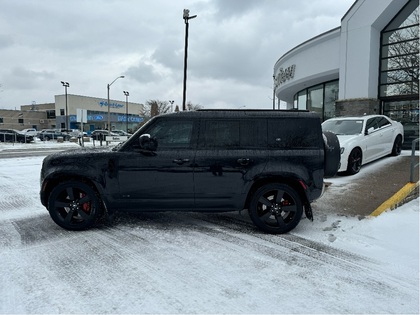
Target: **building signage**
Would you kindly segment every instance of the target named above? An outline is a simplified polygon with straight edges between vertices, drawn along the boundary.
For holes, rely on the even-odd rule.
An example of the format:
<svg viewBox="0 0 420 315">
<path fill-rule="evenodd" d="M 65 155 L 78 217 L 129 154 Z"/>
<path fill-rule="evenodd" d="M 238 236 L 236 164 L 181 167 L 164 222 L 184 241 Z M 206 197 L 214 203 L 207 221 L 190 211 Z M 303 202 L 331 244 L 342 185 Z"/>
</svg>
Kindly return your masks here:
<svg viewBox="0 0 420 315">
<path fill-rule="evenodd" d="M 283 69 L 284 68 L 280 68 L 276 78 L 276 84 L 279 85 L 280 85 L 284 83 L 289 80 L 293 79 L 295 74 L 296 65 L 295 64 Z"/>
<path fill-rule="evenodd" d="M 110 103 L 110 107 L 113 108 L 123 108 L 124 106 L 123 104 L 115 103 Z M 108 102 L 106 101 L 100 101 L 99 103 L 100 107 L 104 107 L 104 106 L 108 107 Z"/>
<path fill-rule="evenodd" d="M 87 120 L 90 121 L 103 121 L 104 119 L 105 118 L 101 115 L 87 115 Z"/>
<path fill-rule="evenodd" d="M 105 121 L 104 116 L 99 114 L 91 115 L 88 114 L 87 117 L 87 121 Z M 143 117 L 135 116 L 128 116 L 128 121 L 128 122 L 133 123 L 141 123 L 144 119 Z M 127 119 L 126 115 L 118 115 L 117 117 L 117 121 L 120 122 L 126 122 L 127 120 Z M 77 122 L 77 116 L 75 115 L 70 115 L 69 117 L 71 122 Z M 114 122 L 115 117 L 114 115 L 111 115 L 111 117 L 114 117 L 114 119 L 112 119 Z"/>
<path fill-rule="evenodd" d="M 128 116 L 128 122 L 132 122 L 139 123 L 144 120 L 143 119 L 143 118 L 136 116 Z M 127 120 L 127 119 L 126 115 L 118 115 L 117 120 L 119 122 L 126 122 Z"/>
</svg>

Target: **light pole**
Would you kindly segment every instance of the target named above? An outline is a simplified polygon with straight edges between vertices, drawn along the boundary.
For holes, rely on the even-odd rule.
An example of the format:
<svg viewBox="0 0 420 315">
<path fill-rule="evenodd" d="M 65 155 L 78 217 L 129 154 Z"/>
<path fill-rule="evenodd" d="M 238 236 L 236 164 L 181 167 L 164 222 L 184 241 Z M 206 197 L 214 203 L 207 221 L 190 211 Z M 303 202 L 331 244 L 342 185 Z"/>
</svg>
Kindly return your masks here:
<svg viewBox="0 0 420 315">
<path fill-rule="evenodd" d="M 66 125 L 65 127 L 67 131 L 69 128 L 69 123 L 68 106 L 68 99 L 67 88 L 69 87 L 69 83 L 67 82 L 61 81 L 62 84 L 65 88 L 65 99 L 66 113 L 65 111 L 66 119 Z"/>
<path fill-rule="evenodd" d="M 107 94 L 108 110 L 108 131 L 111 132 L 110 119 L 110 87 L 116 80 L 120 78 L 124 78 L 124 76 L 120 76 L 115 79 L 109 84 L 107 84 Z"/>
<path fill-rule="evenodd" d="M 183 13 L 183 17 L 185 24 L 186 28 L 185 33 L 185 40 L 184 59 L 184 72 L 183 91 L 183 111 L 187 110 L 186 109 L 186 90 L 187 70 L 187 60 L 188 40 L 188 33 L 189 25 L 188 21 L 198 16 L 196 15 L 190 17 L 189 14 L 189 10 L 184 8 Z"/>
<path fill-rule="evenodd" d="M 128 100 L 129 92 L 127 91 L 123 91 L 123 92 L 126 97 L 126 131 L 128 134 Z"/>
<path fill-rule="evenodd" d="M 169 102 L 171 105 L 171 112 L 173 112 L 173 106 L 174 100 L 169 100 Z"/>
<path fill-rule="evenodd" d="M 275 110 L 275 99 L 276 83 L 276 78 L 274 74 L 273 77 L 273 110 Z"/>
</svg>

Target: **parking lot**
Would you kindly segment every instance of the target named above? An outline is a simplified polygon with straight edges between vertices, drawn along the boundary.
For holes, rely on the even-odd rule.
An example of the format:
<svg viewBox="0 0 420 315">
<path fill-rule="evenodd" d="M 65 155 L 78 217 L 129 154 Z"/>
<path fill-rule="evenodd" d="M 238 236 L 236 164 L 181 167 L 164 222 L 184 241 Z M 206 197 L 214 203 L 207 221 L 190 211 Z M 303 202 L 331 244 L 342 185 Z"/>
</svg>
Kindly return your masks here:
<svg viewBox="0 0 420 315">
<path fill-rule="evenodd" d="M 416 241 L 395 245 L 389 241 L 383 243 L 368 219 L 360 220 L 371 211 L 368 199 L 373 199 L 374 189 L 364 192 L 362 182 L 386 171 L 397 170 L 397 165 L 403 165 L 409 157 L 405 151 L 401 157 L 386 158 L 362 168 L 360 173 L 350 178 L 341 176 L 331 179 L 323 197 L 314 204 L 314 223 L 304 219 L 294 231 L 286 235 L 267 235 L 256 230 L 245 212 L 221 214 L 189 213 L 146 213 L 134 215 L 122 214 L 110 225 L 83 232 L 69 232 L 56 226 L 39 202 L 39 170 L 44 154 L 30 157 L 20 151 L 20 157 L 0 158 L 0 250 L 2 261 L 0 268 L 0 312 L 5 313 L 201 313 L 408 313 L 418 312 L 418 230 L 406 227 L 395 235 Z M 350 199 L 357 199 L 355 194 L 363 194 L 357 206 L 342 206 Z M 398 222 L 395 211 L 391 221 Z M 1 156 L 8 155 L 4 149 Z M 395 231 L 388 231 L 391 237 Z"/>
</svg>

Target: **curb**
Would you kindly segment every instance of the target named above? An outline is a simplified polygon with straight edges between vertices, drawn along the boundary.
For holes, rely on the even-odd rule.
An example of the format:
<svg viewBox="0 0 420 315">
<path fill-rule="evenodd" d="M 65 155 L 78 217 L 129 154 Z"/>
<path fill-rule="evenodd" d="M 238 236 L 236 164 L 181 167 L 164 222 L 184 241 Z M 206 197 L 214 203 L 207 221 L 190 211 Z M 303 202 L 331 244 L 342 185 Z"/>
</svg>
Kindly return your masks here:
<svg viewBox="0 0 420 315">
<path fill-rule="evenodd" d="M 373 211 L 370 215 L 376 217 L 383 213 L 385 211 L 390 209 L 394 209 L 396 205 L 403 201 L 406 197 L 418 187 L 419 187 L 419 182 L 415 183 L 408 183 L 390 198 L 380 205 L 377 209 Z"/>
</svg>

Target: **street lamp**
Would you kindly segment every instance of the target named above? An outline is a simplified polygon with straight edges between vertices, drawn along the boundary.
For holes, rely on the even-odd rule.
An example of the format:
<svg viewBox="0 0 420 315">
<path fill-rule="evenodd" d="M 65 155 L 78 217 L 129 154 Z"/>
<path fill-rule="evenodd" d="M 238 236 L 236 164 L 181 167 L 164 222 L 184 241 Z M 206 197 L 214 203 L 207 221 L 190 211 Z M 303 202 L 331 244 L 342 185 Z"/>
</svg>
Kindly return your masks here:
<svg viewBox="0 0 420 315">
<path fill-rule="evenodd" d="M 108 109 L 108 128 L 109 132 L 111 131 L 110 120 L 110 94 L 109 96 L 110 92 L 110 87 L 116 80 L 120 78 L 124 78 L 124 76 L 120 76 L 115 79 L 109 84 L 107 84 L 107 93 Z"/>
<path fill-rule="evenodd" d="M 123 91 L 123 92 L 126 97 L 126 131 L 128 134 L 128 100 L 129 92 L 127 91 Z"/>
<path fill-rule="evenodd" d="M 276 83 L 276 78 L 274 74 L 273 76 L 273 105 L 272 103 L 273 107 L 273 110 L 275 110 L 275 99 Z"/>
<path fill-rule="evenodd" d="M 66 116 L 66 130 L 69 129 L 69 123 L 68 106 L 68 99 L 67 88 L 69 87 L 69 83 L 67 82 L 61 81 L 62 84 L 65 88 L 65 100 L 66 110 L 65 114 Z"/>
<path fill-rule="evenodd" d="M 188 33 L 189 25 L 188 21 L 193 18 L 197 17 L 197 15 L 189 16 L 189 10 L 184 8 L 183 13 L 183 17 L 185 24 L 186 28 L 185 33 L 185 40 L 184 59 L 184 72 L 183 91 L 183 111 L 187 110 L 186 109 L 186 90 L 187 70 L 187 60 L 188 40 Z"/>
<path fill-rule="evenodd" d="M 169 102 L 171 105 L 171 112 L 173 112 L 173 106 L 174 100 L 169 100 Z"/>
</svg>

